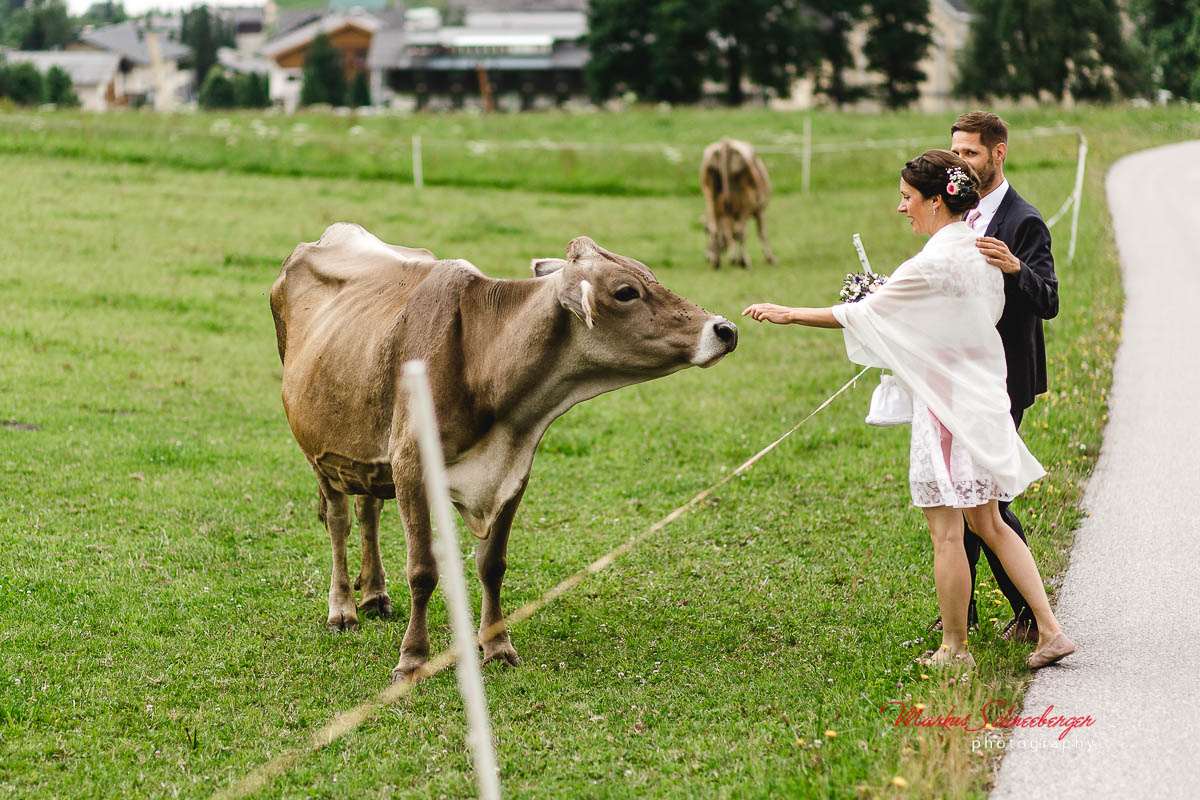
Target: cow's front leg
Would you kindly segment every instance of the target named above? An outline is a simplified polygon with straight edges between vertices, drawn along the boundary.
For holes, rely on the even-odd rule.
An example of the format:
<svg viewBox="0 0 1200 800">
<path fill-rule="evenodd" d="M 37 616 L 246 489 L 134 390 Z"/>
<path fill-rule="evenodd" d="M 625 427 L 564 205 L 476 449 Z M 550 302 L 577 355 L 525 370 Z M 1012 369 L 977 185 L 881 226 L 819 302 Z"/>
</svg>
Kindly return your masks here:
<svg viewBox="0 0 1200 800">
<path fill-rule="evenodd" d="M 330 536 L 332 556 L 332 565 L 327 624 L 331 631 L 341 631 L 356 628 L 358 624 L 357 613 L 347 568 L 346 543 L 351 525 L 349 496 L 333 489 L 325 479 L 318 477 L 320 496 L 320 516 Z"/>
<path fill-rule="evenodd" d="M 386 574 L 383 568 L 379 543 L 379 522 L 383 501 L 368 495 L 359 495 L 355 501 L 355 511 L 358 519 L 362 544 L 360 573 L 354 588 L 359 590 L 361 601 L 357 609 L 366 616 L 376 616 L 386 619 L 393 617 L 391 601 L 386 591 Z"/>
<path fill-rule="evenodd" d="M 409 622 L 402 642 L 400 659 L 392 674 L 395 681 L 412 678 L 428 661 L 430 648 L 427 619 L 428 604 L 438 582 L 438 570 L 432 547 L 432 538 L 428 505 L 419 480 L 403 487 L 397 480 L 397 501 L 405 534 L 407 550 L 407 574 L 411 598 L 411 608 Z"/>
<path fill-rule="evenodd" d="M 486 539 L 479 541 L 476 552 L 476 566 L 482 585 L 482 604 L 479 637 L 485 663 L 494 660 L 506 665 L 517 666 L 520 660 L 504 624 L 500 598 L 503 579 L 507 563 L 506 559 L 507 545 L 511 526 L 525 489 L 524 483 L 516 496 L 507 503 L 488 533 Z"/>
<path fill-rule="evenodd" d="M 708 241 L 706 255 L 714 269 L 719 269 L 721 265 L 721 259 L 723 247 L 719 244 L 719 234 L 713 230 L 709 230 Z"/>
</svg>

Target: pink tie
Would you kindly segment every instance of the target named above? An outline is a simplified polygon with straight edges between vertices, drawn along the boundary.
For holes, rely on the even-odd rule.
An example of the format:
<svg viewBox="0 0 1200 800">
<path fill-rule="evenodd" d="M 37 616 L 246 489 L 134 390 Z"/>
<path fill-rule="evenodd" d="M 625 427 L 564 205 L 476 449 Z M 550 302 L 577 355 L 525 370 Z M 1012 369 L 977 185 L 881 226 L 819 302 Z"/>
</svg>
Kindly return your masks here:
<svg viewBox="0 0 1200 800">
<path fill-rule="evenodd" d="M 967 224 L 973 229 L 975 228 L 975 223 L 981 215 L 981 212 L 977 209 L 973 209 L 967 214 L 966 220 Z"/>
</svg>

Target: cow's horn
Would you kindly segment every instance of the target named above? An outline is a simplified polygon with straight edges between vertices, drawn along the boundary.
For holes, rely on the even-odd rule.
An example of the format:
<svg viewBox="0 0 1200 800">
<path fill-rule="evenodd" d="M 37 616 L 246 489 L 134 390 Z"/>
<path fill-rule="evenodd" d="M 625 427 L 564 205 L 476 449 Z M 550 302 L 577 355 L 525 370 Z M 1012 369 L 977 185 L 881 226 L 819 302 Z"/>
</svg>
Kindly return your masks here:
<svg viewBox="0 0 1200 800">
<path fill-rule="evenodd" d="M 598 255 L 602 252 L 593 240 L 586 236 L 580 236 L 571 240 L 567 248 L 567 254 L 568 260 L 577 260 L 583 256 Z"/>
</svg>

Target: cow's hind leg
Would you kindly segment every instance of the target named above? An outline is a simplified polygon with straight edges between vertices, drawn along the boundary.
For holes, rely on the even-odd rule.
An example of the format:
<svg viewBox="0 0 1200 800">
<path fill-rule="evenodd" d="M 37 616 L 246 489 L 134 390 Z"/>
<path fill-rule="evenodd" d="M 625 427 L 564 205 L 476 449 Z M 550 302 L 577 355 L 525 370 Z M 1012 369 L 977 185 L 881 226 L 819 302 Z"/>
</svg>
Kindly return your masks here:
<svg viewBox="0 0 1200 800">
<path fill-rule="evenodd" d="M 360 573 L 354 588 L 360 591 L 361 602 L 357 609 L 365 616 L 377 616 L 385 619 L 393 617 L 391 601 L 386 591 L 386 576 L 382 563 L 379 541 L 379 522 L 383 501 L 368 495 L 358 495 L 355 500 L 355 512 L 358 519 L 362 544 Z"/>
<path fill-rule="evenodd" d="M 766 261 L 771 264 L 777 263 L 776 257 L 770 247 L 765 230 L 763 209 L 755 212 L 755 217 L 759 239 L 763 250 Z"/>
<path fill-rule="evenodd" d="M 333 489 L 324 479 L 319 477 L 320 503 L 320 516 L 325 525 L 331 539 L 332 565 L 327 624 L 331 630 L 342 631 L 358 627 L 357 611 L 347 569 L 346 544 L 351 524 L 349 496 Z"/>
<path fill-rule="evenodd" d="M 516 666 L 520 659 L 510 640 L 503 618 L 500 599 L 501 589 L 507 563 L 506 559 L 507 545 L 513 519 L 524 493 L 524 484 L 515 497 L 507 503 L 488 533 L 487 538 L 478 542 L 476 553 L 476 566 L 482 585 L 482 605 L 479 638 L 483 651 L 484 663 L 494 660 L 507 665 Z"/>
<path fill-rule="evenodd" d="M 749 268 L 750 264 L 748 253 L 745 242 L 745 238 L 746 220 L 742 219 L 736 223 L 733 230 L 732 237 L 734 247 L 731 262 L 736 264 L 744 268 Z"/>
<path fill-rule="evenodd" d="M 428 505 L 418 479 L 414 485 L 404 486 L 397 482 L 397 501 L 405 533 L 407 552 L 407 574 L 411 598 L 411 610 L 408 625 L 402 642 L 400 659 L 392 674 L 394 680 L 410 679 L 428 662 L 430 646 L 428 633 L 427 612 L 429 601 L 438 583 L 438 570 L 432 549 L 432 539 Z"/>
</svg>

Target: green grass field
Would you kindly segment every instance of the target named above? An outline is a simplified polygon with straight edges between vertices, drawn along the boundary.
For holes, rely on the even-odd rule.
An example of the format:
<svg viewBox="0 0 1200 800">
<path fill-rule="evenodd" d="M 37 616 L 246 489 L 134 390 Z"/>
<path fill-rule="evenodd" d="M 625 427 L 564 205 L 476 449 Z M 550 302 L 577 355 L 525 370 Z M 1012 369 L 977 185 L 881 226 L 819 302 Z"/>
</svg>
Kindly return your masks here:
<svg viewBox="0 0 1200 800">
<path fill-rule="evenodd" d="M 0 112 L 5 234 L 0 240 L 0 422 L 0 444 L 0 797 L 204 797 L 223 789 L 386 686 L 407 615 L 403 538 L 394 507 L 384 509 L 382 544 L 398 618 L 339 636 L 325 631 L 329 541 L 315 515 L 316 482 L 291 437 L 279 401 L 280 368 L 266 295 L 284 256 L 336 220 L 358 221 L 385 240 L 471 260 L 493 277 L 526 277 L 530 257 L 559 255 L 579 233 L 648 264 L 668 287 L 732 319 L 751 301 L 830 304 L 855 260 L 849 237 L 862 232 L 875 268 L 886 272 L 922 245 L 895 211 L 898 166 L 926 146 L 944 146 L 953 115 L 814 116 L 817 144 L 921 138 L 926 144 L 815 155 L 811 194 L 800 193 L 799 159 L 782 153 L 765 158 L 778 190 L 767 217 L 779 265 L 767 266 L 752 243 L 753 269 L 714 272 L 705 265 L 695 161 L 703 144 L 725 133 L 765 144 L 796 143 L 802 116 L 758 111 L 651 111 L 590 115 L 339 117 L 84 115 Z M 873 378 L 846 393 L 749 473 L 512 632 L 524 666 L 484 671 L 505 794 L 511 797 L 983 797 L 994 764 L 970 751 L 975 735 L 897 728 L 876 709 L 890 700 L 923 701 L 935 714 L 1018 697 L 1028 676 L 1022 647 L 1000 643 L 987 623 L 971 642 L 979 666 L 965 685 L 922 672 L 913 661 L 934 638 L 921 635 L 936 611 L 929 537 L 907 494 L 907 429 L 875 430 L 862 424 Z M 740 349 L 718 366 L 622 390 L 576 407 L 543 440 L 510 545 L 504 608 L 511 611 L 659 519 L 789 428 L 856 372 L 835 332 L 742 325 Z M 1048 584 L 1065 568 L 1083 485 L 1100 445 L 1113 355 L 1120 336 L 1121 289 L 1104 200 L 1103 174 L 1120 154 L 1200 135 L 1198 117 L 1180 110 L 1014 111 L 1009 179 L 1048 215 L 1071 192 L 1075 138 L 1023 136 L 1034 125 L 1081 125 L 1091 144 L 1077 258 L 1066 264 L 1067 223 L 1055 228 L 1063 313 L 1048 328 L 1052 391 L 1027 415 L 1022 433 L 1051 474 L 1017 503 Z M 346 737 L 303 759 L 261 792 L 260 797 L 468 797 L 474 792 L 455 677 L 445 671 Z M 413 192 L 407 146 L 414 132 L 425 141 L 425 191 Z M 541 139 L 589 146 L 556 151 L 472 145 Z M 434 650 L 450 644 L 440 592 L 430 609 Z M 986 568 L 981 566 L 980 606 L 1007 620 Z M 622 152 L 612 142 L 669 144 L 681 154 Z"/>
</svg>

